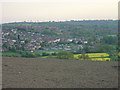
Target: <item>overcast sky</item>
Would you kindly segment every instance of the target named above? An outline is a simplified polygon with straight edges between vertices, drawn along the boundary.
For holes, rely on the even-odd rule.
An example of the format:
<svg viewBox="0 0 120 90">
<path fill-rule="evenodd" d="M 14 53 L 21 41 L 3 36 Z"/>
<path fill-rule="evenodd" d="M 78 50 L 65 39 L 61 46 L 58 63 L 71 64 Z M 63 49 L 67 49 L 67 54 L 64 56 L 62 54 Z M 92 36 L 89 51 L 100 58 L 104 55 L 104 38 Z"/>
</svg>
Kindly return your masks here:
<svg viewBox="0 0 120 90">
<path fill-rule="evenodd" d="M 84 20 L 102 19 L 118 19 L 118 1 L 120 0 L 33 0 L 35 1 L 29 0 L 29 3 L 28 0 L 3 0 L 2 3 L 2 21 L 3 23 L 7 22 L 30 21 L 57 21 L 74 20 L 81 20 L 86 19 Z"/>
</svg>

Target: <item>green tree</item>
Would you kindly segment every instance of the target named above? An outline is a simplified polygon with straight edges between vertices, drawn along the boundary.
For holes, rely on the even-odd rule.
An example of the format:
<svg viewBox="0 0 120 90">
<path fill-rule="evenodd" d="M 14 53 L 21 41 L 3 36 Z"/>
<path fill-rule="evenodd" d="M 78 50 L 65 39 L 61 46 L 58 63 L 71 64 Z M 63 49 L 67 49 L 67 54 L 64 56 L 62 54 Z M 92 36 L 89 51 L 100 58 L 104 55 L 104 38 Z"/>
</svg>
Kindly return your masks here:
<svg viewBox="0 0 120 90">
<path fill-rule="evenodd" d="M 14 47 L 9 47 L 9 51 L 14 52 L 16 52 L 16 47 L 12 46 Z"/>
<path fill-rule="evenodd" d="M 20 35 L 18 35 L 18 40 L 20 40 Z"/>
<path fill-rule="evenodd" d="M 34 53 L 28 52 L 22 52 L 22 57 L 32 58 L 36 57 Z"/>
<path fill-rule="evenodd" d="M 72 53 L 65 51 L 58 53 L 57 58 L 62 59 L 74 59 L 74 55 Z"/>
<path fill-rule="evenodd" d="M 77 44 L 82 44 L 81 40 L 80 42 L 79 40 Z"/>
<path fill-rule="evenodd" d="M 48 56 L 49 54 L 45 52 L 44 53 L 43 51 L 42 56 Z"/>
<path fill-rule="evenodd" d="M 76 41 L 75 40 L 72 40 L 71 44 L 72 43 L 76 44 Z"/>
<path fill-rule="evenodd" d="M 45 31 L 47 30 L 44 31 L 40 34 L 51 35 L 57 35 L 57 33 L 53 31 Z"/>
<path fill-rule="evenodd" d="M 29 43 L 29 40 L 25 40 L 25 44 Z"/>
<path fill-rule="evenodd" d="M 2 46 L 4 48 L 8 48 L 8 45 L 4 43 Z"/>
<path fill-rule="evenodd" d="M 103 43 L 110 44 L 117 44 L 117 39 L 118 37 L 106 36 L 104 36 L 102 40 Z"/>
<path fill-rule="evenodd" d="M 78 59 L 83 60 L 91 60 L 91 59 L 85 52 L 84 50 L 81 55 L 78 56 Z"/>
</svg>

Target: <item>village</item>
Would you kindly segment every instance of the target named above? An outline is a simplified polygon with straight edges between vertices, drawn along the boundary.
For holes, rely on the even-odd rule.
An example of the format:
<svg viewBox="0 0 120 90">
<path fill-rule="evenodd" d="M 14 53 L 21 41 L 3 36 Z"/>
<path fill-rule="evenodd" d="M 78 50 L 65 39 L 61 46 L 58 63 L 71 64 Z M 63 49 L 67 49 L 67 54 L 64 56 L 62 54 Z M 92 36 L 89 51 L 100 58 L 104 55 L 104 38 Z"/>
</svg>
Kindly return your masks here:
<svg viewBox="0 0 120 90">
<path fill-rule="evenodd" d="M 20 49 L 24 50 L 33 52 L 37 50 L 38 51 L 42 51 L 59 50 L 72 51 L 81 50 L 85 47 L 83 46 L 89 43 L 88 38 L 84 37 L 79 37 L 75 38 L 77 37 L 72 38 L 66 37 L 62 37 L 59 35 L 51 35 L 43 34 L 40 32 L 33 32 L 29 31 L 29 28 L 28 31 L 23 31 L 24 29 L 23 27 L 23 30 L 13 29 L 6 29 L 6 28 L 2 30 L 2 43 L 4 47 L 3 47 L 2 51 L 9 51 L 9 47 L 15 47 L 16 49 Z M 102 38 L 103 37 L 99 37 L 98 39 L 97 37 L 97 41 L 101 40 Z M 89 46 L 89 47 L 94 48 L 93 46 Z M 96 41 L 94 42 L 90 42 L 94 44 Z M 53 29 L 53 27 L 48 27 L 51 28 Z M 49 26 L 45 27 L 45 28 L 49 28 L 47 27 Z M 55 31 L 55 28 L 54 29 Z"/>
<path fill-rule="evenodd" d="M 67 57 L 67 59 L 72 59 L 72 58 L 76 59 L 80 59 L 82 58 L 77 56 L 82 55 L 89 60 L 91 56 L 86 56 L 85 55 L 89 54 L 89 55 L 97 53 L 96 54 L 98 55 L 91 59 L 93 60 L 99 60 L 97 59 L 104 61 L 108 60 L 109 62 L 110 58 L 114 58 L 114 60 L 117 60 L 116 55 L 117 57 L 117 53 L 116 52 L 118 48 L 116 45 L 117 45 L 117 31 L 113 31 L 115 30 L 110 27 L 108 28 L 107 27 L 103 25 L 109 22 L 109 26 L 111 26 L 111 24 L 112 22 L 114 26 L 115 21 L 95 21 L 96 22 L 90 21 L 71 21 L 67 22 L 29 22 L 7 23 L 2 25 L 2 56 L 11 57 L 20 57 L 33 58 L 38 57 L 42 58 L 51 57 L 55 57 L 60 59 L 59 55 L 65 55 L 65 57 L 62 57 L 63 59 Z M 100 22 L 104 27 L 105 28 L 100 27 Z M 86 22 L 88 23 L 86 26 Z M 100 58 L 97 57 L 99 56 Z"/>
<path fill-rule="evenodd" d="M 42 35 L 34 33 L 26 32 L 28 33 L 24 34 L 21 32 L 17 32 L 17 30 L 12 29 L 11 32 L 2 32 L 2 43 L 7 45 L 7 47 L 13 47 L 18 46 L 22 48 L 23 43 L 24 45 L 24 50 L 27 50 L 33 52 L 31 51 L 37 50 L 41 50 L 39 51 L 44 50 L 73 50 L 82 49 L 83 47 L 82 43 L 83 44 L 87 44 L 87 41 L 83 39 L 79 38 L 57 38 L 53 36 L 47 36 L 48 38 L 47 37 L 46 39 L 46 35 Z M 3 48 L 3 51 L 8 51 L 9 48 Z M 22 40 L 19 40 L 19 36 L 20 37 L 22 37 Z M 14 38 L 15 35 L 18 36 L 17 38 Z M 12 38 L 7 38 L 7 36 L 9 36 Z M 31 39 L 30 38 L 30 37 L 35 37 Z M 28 40 L 29 40 L 29 42 L 25 42 Z M 41 44 L 44 43 L 45 43 L 45 45 Z M 44 39 L 46 40 L 43 40 Z M 77 45 L 74 45 L 75 44 Z"/>
<path fill-rule="evenodd" d="M 101 53 L 105 52 L 105 53 L 115 49 L 117 41 L 116 42 L 117 36 L 117 30 L 116 25 L 117 21 L 113 21 L 109 20 L 108 21 L 104 20 L 98 21 L 100 20 L 95 20 L 91 21 L 87 20 L 89 21 L 74 21 L 56 22 L 19 22 L 7 23 L 2 25 L 2 52 L 13 51 L 11 52 L 19 51 L 23 51 L 35 52 L 37 51 L 38 53 L 42 51 L 45 52 L 51 51 L 55 52 L 60 51 L 68 51 L 74 53 L 81 53 L 84 51 L 87 53 Z M 107 26 L 108 24 L 109 28 Z"/>
</svg>

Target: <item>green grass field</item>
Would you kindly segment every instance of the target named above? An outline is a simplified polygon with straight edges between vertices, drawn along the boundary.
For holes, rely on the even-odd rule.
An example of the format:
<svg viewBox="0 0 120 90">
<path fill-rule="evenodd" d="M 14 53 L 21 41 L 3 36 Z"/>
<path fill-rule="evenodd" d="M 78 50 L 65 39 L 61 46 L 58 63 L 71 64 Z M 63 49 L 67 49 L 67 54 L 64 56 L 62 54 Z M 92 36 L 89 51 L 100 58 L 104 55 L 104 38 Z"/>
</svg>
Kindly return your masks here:
<svg viewBox="0 0 120 90">
<path fill-rule="evenodd" d="M 12 57 L 21 57 L 21 54 L 13 52 L 3 52 L 2 54 L 3 56 Z"/>
</svg>

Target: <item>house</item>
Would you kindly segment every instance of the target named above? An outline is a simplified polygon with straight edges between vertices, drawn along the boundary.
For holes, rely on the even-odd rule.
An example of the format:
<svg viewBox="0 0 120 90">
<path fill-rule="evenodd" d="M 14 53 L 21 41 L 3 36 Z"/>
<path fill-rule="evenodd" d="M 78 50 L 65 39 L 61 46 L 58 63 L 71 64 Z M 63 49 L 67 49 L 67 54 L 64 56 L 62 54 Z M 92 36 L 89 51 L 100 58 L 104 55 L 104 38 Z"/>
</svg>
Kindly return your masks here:
<svg viewBox="0 0 120 90">
<path fill-rule="evenodd" d="M 24 41 L 19 41 L 23 44 L 26 42 Z"/>
<path fill-rule="evenodd" d="M 71 42 L 73 41 L 73 39 L 69 39 L 66 41 Z"/>
<path fill-rule="evenodd" d="M 60 39 L 57 39 L 52 42 L 60 42 Z"/>
<path fill-rule="evenodd" d="M 86 41 L 82 41 L 82 43 L 87 44 L 89 42 L 85 40 Z"/>
<path fill-rule="evenodd" d="M 12 40 L 12 42 L 16 42 L 16 40 Z"/>
</svg>

